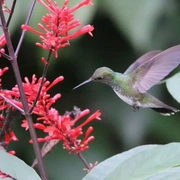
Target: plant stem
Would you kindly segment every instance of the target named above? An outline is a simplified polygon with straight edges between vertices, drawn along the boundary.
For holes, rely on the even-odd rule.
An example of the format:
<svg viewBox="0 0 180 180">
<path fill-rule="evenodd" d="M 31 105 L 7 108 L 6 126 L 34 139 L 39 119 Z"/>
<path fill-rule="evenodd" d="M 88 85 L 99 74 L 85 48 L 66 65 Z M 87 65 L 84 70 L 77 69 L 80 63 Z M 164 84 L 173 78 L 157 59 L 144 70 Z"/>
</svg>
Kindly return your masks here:
<svg viewBox="0 0 180 180">
<path fill-rule="evenodd" d="M 2 24 L 2 28 L 6 38 L 8 51 L 9 53 L 11 63 L 14 73 L 19 90 L 25 114 L 25 117 L 27 121 L 28 121 L 30 134 L 33 141 L 33 145 L 36 156 L 38 161 L 38 165 L 42 179 L 44 180 L 48 180 L 47 174 L 45 168 L 41 154 L 40 148 L 37 139 L 36 131 L 35 130 L 33 124 L 32 116 L 28 113 L 29 111 L 28 103 L 25 94 L 24 89 L 22 84 L 22 80 L 21 78 L 19 69 L 17 61 L 17 57 L 15 54 L 12 44 L 9 34 L 4 15 L 2 8 L 2 0 L 0 0 L 0 16 Z"/>
<path fill-rule="evenodd" d="M 9 17 L 7 21 L 7 27 L 8 27 L 10 22 L 12 18 L 12 14 L 13 15 L 16 3 L 16 0 L 13 0 L 13 2 L 11 10 Z"/>
<path fill-rule="evenodd" d="M 22 44 L 26 31 L 27 30 L 23 30 L 21 36 L 17 47 L 15 52 L 15 56 L 18 56 L 18 54 Z M 32 4 L 27 17 L 26 22 L 25 24 L 28 25 L 31 17 L 32 15 L 33 10 L 36 2 L 36 0 L 33 0 Z"/>
<path fill-rule="evenodd" d="M 18 110 L 24 115 L 25 114 L 23 109 L 22 109 L 15 104 L 11 101 L 1 94 L 0 95 L 1 99 L 2 98 L 9 104 L 13 107 Z"/>
<path fill-rule="evenodd" d="M 78 153 L 79 158 L 81 159 L 83 163 L 86 167 L 89 171 L 91 168 L 89 164 L 85 158 L 82 154 L 83 153 Z"/>
<path fill-rule="evenodd" d="M 29 113 L 32 113 L 33 109 L 34 111 L 34 107 L 35 107 L 40 95 L 44 82 L 44 81 L 46 77 L 47 72 L 49 65 L 50 59 L 52 52 L 53 51 L 49 51 L 47 62 L 44 67 L 42 75 L 42 80 L 37 94 L 36 99 L 35 99 L 31 108 L 29 111 Z"/>
</svg>

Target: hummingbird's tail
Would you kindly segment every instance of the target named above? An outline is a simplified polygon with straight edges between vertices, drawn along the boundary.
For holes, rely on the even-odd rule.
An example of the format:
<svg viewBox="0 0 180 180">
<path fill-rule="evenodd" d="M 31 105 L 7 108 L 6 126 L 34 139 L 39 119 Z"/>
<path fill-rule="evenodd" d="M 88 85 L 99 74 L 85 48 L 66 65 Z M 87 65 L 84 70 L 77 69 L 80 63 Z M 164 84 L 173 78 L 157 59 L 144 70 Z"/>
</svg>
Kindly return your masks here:
<svg viewBox="0 0 180 180">
<path fill-rule="evenodd" d="M 161 115 L 168 116 L 172 115 L 177 112 L 179 112 L 179 110 L 170 106 L 165 104 L 162 102 L 161 103 L 162 107 L 152 107 L 150 108 L 157 112 L 161 114 Z"/>
<path fill-rule="evenodd" d="M 161 115 L 168 116 L 172 115 L 177 112 L 179 112 L 179 110 L 172 107 L 168 106 L 168 109 L 167 107 L 157 108 L 150 108 L 157 112 L 161 114 Z"/>
<path fill-rule="evenodd" d="M 149 94 L 146 95 L 151 99 L 151 105 L 149 105 L 150 108 L 155 111 L 161 114 L 161 115 L 168 116 L 175 114 L 175 113 L 180 111 L 180 110 L 179 110 L 164 103 L 158 99 L 153 96 Z"/>
</svg>

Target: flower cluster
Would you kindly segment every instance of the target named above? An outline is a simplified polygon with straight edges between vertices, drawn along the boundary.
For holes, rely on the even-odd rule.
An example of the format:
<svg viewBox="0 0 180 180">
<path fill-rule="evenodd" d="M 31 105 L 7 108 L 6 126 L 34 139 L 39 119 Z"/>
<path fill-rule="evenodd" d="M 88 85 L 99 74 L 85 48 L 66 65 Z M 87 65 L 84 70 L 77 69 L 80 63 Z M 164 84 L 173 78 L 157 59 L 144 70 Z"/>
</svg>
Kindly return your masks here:
<svg viewBox="0 0 180 180">
<path fill-rule="evenodd" d="M 73 13 L 80 8 L 85 5 L 92 5 L 92 4 L 91 0 L 84 0 L 75 6 L 71 8 L 66 7 L 68 6 L 69 0 L 65 0 L 64 5 L 61 7 L 58 6 L 57 2 L 54 2 L 54 3 L 50 0 L 46 0 L 46 4 L 44 0 L 38 0 L 42 5 L 50 11 L 50 14 L 45 14 L 47 15 L 43 16 L 42 21 L 44 25 L 40 23 L 38 24 L 39 28 L 43 31 L 38 31 L 27 25 L 22 25 L 22 29 L 27 30 L 39 35 L 39 36 L 42 41 L 42 43 L 36 43 L 37 46 L 39 46 L 44 49 L 49 50 L 50 50 L 55 53 L 55 57 L 58 58 L 58 51 L 59 49 L 70 45 L 69 41 L 84 34 L 89 33 L 92 37 L 92 32 L 94 28 L 93 26 L 89 25 L 87 25 L 78 29 L 78 30 L 72 33 L 69 32 L 75 29 L 81 25 L 81 22 L 78 20 L 76 20 Z"/>
<path fill-rule="evenodd" d="M 64 80 L 64 76 L 59 76 L 52 82 L 46 80 L 47 66 L 45 66 L 42 78 L 37 78 L 35 73 L 30 81 L 28 77 L 24 77 L 24 82 L 22 82 L 17 62 L 18 53 L 21 46 L 24 36 L 23 32 L 16 51 L 11 46 L 11 41 L 6 42 L 6 38 L 9 39 L 10 34 L 8 30 L 9 23 L 11 22 L 12 17 L 16 3 L 16 1 L 13 1 L 11 9 L 7 7 L 4 0 L 2 0 L 0 5 L 3 7 L 3 11 L 9 13 L 9 17 L 7 19 L 7 24 L 2 15 L 2 25 L 5 35 L 0 36 L 0 57 L 2 55 L 11 61 L 17 83 L 12 89 L 3 89 L 2 84 L 2 80 L 1 78 L 8 69 L 9 68 L 0 69 L 0 146 L 6 150 L 11 141 L 19 141 L 12 128 L 18 114 L 24 115 L 26 119 L 22 119 L 21 127 L 28 131 L 30 124 L 30 133 L 34 142 L 37 135 L 32 127 L 32 124 L 36 130 L 44 131 L 45 136 L 37 139 L 40 142 L 45 142 L 41 152 L 42 156 L 44 156 L 61 140 L 63 144 L 63 147 L 71 153 L 78 155 L 86 166 L 89 172 L 97 163 L 93 165 L 86 162 L 81 153 L 89 148 L 89 144 L 94 138 L 92 132 L 94 128 L 91 126 L 88 127 L 89 123 L 95 120 L 100 120 L 101 112 L 98 110 L 92 114 L 90 114 L 90 110 L 86 109 L 82 111 L 75 106 L 73 111 L 61 115 L 53 106 L 60 97 L 61 99 L 61 94 L 58 93 L 53 96 L 49 93 L 49 90 L 56 85 Z M 42 58 L 43 62 L 47 65 L 49 62 L 51 54 L 55 54 L 55 58 L 58 58 L 58 50 L 70 45 L 70 41 L 82 35 L 88 33 L 91 37 L 94 27 L 90 25 L 82 26 L 80 21 L 75 18 L 74 13 L 82 7 L 88 5 L 93 5 L 92 0 L 80 0 L 80 3 L 72 7 L 68 7 L 70 0 L 64 0 L 63 6 L 61 8 L 56 1 L 48 0 L 38 0 L 40 4 L 41 4 L 50 12 L 42 17 L 42 23 L 37 24 L 41 31 L 39 31 L 28 25 L 22 25 L 21 28 L 39 35 L 41 42 L 36 43 L 37 46 L 49 51 L 49 55 L 47 61 L 45 57 Z M 41 156 L 37 156 L 39 163 L 40 173 L 46 178 L 46 174 L 41 160 Z M 16 179 L 7 174 L 0 170 L 0 178 L 7 178 Z M 32 6 L 28 14 L 27 21 L 25 22 L 29 22 L 34 6 Z M 1 48 L 7 43 L 9 55 L 5 53 L 5 49 Z M 34 147 L 37 155 L 39 154 L 39 148 L 35 142 Z M 32 121 L 31 114 L 37 119 Z M 10 151 L 11 154 L 15 154 L 15 151 Z M 31 139 L 29 143 L 34 143 Z M 32 164 L 36 165 L 36 161 Z M 3 13 L 1 8 L 1 14 Z"/>
<path fill-rule="evenodd" d="M 63 141 L 63 145 L 65 149 L 67 149 L 70 153 L 74 153 L 76 154 L 88 149 L 89 148 L 88 144 L 93 140 L 94 140 L 94 136 L 90 136 L 92 131 L 93 131 L 93 127 L 91 126 L 87 129 L 84 137 L 83 140 L 79 139 L 83 134 L 83 127 L 92 121 L 96 119 L 100 120 L 100 115 L 102 114 L 98 111 L 97 111 L 88 118 L 81 124 L 77 126 L 74 125 L 81 119 L 81 118 L 90 113 L 91 112 L 87 109 L 79 113 L 75 119 L 72 118 L 71 115 L 59 115 L 58 111 L 53 108 L 49 108 L 51 109 L 46 112 L 48 113 L 44 113 L 44 116 L 38 118 L 37 120 L 42 122 L 35 123 L 34 126 L 36 128 L 42 130 L 49 135 L 43 138 L 38 138 L 39 143 L 40 142 L 47 142 L 51 140 L 59 140 Z M 22 127 L 26 128 L 26 131 L 28 128 L 28 124 L 26 120 L 24 120 L 22 126 Z"/>
<path fill-rule="evenodd" d="M 88 143 L 94 139 L 94 137 L 90 135 L 93 130 L 93 127 L 89 127 L 86 132 L 83 140 L 78 139 L 83 133 L 82 128 L 89 123 L 95 119 L 100 119 L 101 112 L 97 111 L 92 115 L 83 123 L 77 127 L 75 126 L 76 122 L 86 115 L 90 113 L 88 109 L 81 112 L 76 110 L 75 109 L 76 117 L 72 117 L 71 114 L 60 115 L 58 111 L 51 106 L 61 97 L 60 93 L 51 98 L 48 92 L 53 86 L 63 80 L 62 75 L 51 83 L 49 81 L 45 81 L 44 85 L 36 106 L 33 111 L 33 114 L 36 114 L 38 116 L 37 120 L 38 122 L 33 124 L 35 128 L 43 131 L 49 135 L 43 138 L 38 138 L 38 142 L 43 142 L 53 140 L 62 140 L 66 149 L 71 153 L 78 153 L 88 149 Z M 26 83 L 23 84 L 25 90 L 29 105 L 31 106 L 34 100 L 38 90 L 41 79 L 37 80 L 34 75 L 31 84 L 25 77 Z M 29 128 L 28 125 L 27 120 L 23 120 L 22 126 L 27 130 Z M 17 94 L 16 99 L 19 94 L 18 88 L 16 87 L 12 89 L 13 93 Z"/>
<path fill-rule="evenodd" d="M 45 108 L 47 109 L 51 107 L 56 101 L 58 99 L 61 97 L 61 94 L 57 93 L 54 97 L 50 97 L 50 94 L 48 94 L 48 91 L 54 86 L 63 80 L 64 78 L 65 77 L 61 76 L 57 78 L 51 83 L 45 79 L 40 95 L 36 104 L 36 106 L 33 111 L 33 113 L 38 115 L 43 113 Z M 34 75 L 33 74 L 32 79 L 31 83 L 27 77 L 23 78 L 25 79 L 25 82 L 23 84 L 24 89 L 29 106 L 30 109 L 33 105 L 35 100 L 41 84 L 42 78 L 36 79 L 38 78 Z M 23 106 L 21 102 L 16 99 L 18 99 L 20 98 L 20 94 L 19 89 L 17 85 L 14 86 L 11 91 L 6 91 L 7 94 L 11 95 L 12 99 L 13 99 L 12 102 L 17 105 L 21 108 L 23 108 Z"/>
<path fill-rule="evenodd" d="M 49 81 L 45 80 L 43 87 L 35 107 L 34 108 L 32 113 L 37 116 L 37 122 L 33 124 L 35 128 L 44 132 L 48 135 L 43 138 L 38 138 L 38 142 L 43 142 L 53 140 L 59 140 L 63 141 L 63 146 L 71 153 L 79 153 L 89 148 L 88 144 L 95 138 L 91 134 L 93 130 L 92 125 L 86 130 L 83 140 L 81 137 L 83 134 L 83 130 L 84 126 L 88 124 L 92 121 L 96 119 L 100 120 L 100 115 L 101 115 L 100 111 L 97 111 L 86 119 L 84 122 L 79 124 L 79 122 L 84 116 L 89 114 L 91 112 L 87 109 L 81 112 L 79 108 L 75 108 L 72 112 L 68 112 L 61 116 L 58 111 L 51 106 L 61 97 L 61 94 L 57 94 L 52 97 L 48 93 L 49 90 L 64 79 L 61 75 L 51 83 Z M 10 106 L 13 104 L 20 108 L 23 108 L 22 102 L 20 100 L 20 93 L 17 85 L 11 89 L 13 90 L 0 90 L 0 94 L 3 94 L 7 101 L 11 102 L 12 104 L 6 103 L 4 99 L 0 97 L 1 111 L 9 108 L 14 109 Z M 30 108 L 32 107 L 36 98 L 37 93 L 38 93 L 42 78 L 37 79 L 35 75 L 32 76 L 32 81 L 30 82 L 27 76 L 23 85 L 29 107 Z M 13 131 L 7 131 L 5 141 L 7 145 L 11 140 L 17 140 L 17 139 Z M 29 128 L 27 120 L 23 120 L 22 126 L 27 130 Z M 0 117 L 0 128 L 3 128 L 4 116 Z M 77 123 L 80 125 L 76 125 Z"/>
</svg>

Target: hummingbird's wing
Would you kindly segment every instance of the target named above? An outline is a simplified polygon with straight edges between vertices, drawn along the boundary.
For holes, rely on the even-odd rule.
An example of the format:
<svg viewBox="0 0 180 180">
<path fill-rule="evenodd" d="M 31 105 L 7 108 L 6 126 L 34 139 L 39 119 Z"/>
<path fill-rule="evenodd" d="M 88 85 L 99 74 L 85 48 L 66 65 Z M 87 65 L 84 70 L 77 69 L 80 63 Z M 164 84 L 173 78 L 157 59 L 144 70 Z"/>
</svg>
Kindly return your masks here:
<svg viewBox="0 0 180 180">
<path fill-rule="evenodd" d="M 130 65 L 126 71 L 123 73 L 126 74 L 130 73 L 136 69 L 141 65 L 155 56 L 161 52 L 163 51 L 157 50 L 153 50 L 155 51 L 151 51 L 143 55 L 137 59 L 134 63 Z"/>
<path fill-rule="evenodd" d="M 139 92 L 144 93 L 161 80 L 166 76 L 174 69 L 180 64 L 180 45 L 179 45 L 168 49 L 158 54 L 152 58 L 141 65 L 139 67 L 129 74 L 134 80 L 135 82 L 133 86 L 135 88 L 139 91 Z"/>
</svg>

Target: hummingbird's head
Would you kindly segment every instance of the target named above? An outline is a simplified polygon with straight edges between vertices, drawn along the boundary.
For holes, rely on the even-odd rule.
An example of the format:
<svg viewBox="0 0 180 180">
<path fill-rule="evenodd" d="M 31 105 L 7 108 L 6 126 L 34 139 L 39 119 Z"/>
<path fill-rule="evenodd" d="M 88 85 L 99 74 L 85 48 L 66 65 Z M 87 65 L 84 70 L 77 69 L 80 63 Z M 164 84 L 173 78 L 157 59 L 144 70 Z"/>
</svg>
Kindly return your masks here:
<svg viewBox="0 0 180 180">
<path fill-rule="evenodd" d="M 113 71 L 109 68 L 105 67 L 101 67 L 101 68 L 96 69 L 91 78 L 91 81 L 94 81 L 103 83 L 107 84 L 113 80 L 113 77 L 114 71 Z"/>
<path fill-rule="evenodd" d="M 114 76 L 113 77 L 114 72 L 115 71 L 113 71 L 109 68 L 105 67 L 101 67 L 101 68 L 96 69 L 92 76 L 93 77 L 91 77 L 87 80 L 77 86 L 73 88 L 73 90 L 79 87 L 92 81 L 104 83 L 110 85 L 112 81 Z"/>
</svg>

